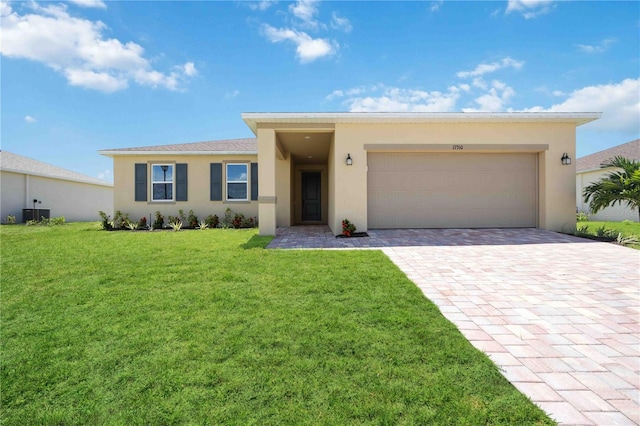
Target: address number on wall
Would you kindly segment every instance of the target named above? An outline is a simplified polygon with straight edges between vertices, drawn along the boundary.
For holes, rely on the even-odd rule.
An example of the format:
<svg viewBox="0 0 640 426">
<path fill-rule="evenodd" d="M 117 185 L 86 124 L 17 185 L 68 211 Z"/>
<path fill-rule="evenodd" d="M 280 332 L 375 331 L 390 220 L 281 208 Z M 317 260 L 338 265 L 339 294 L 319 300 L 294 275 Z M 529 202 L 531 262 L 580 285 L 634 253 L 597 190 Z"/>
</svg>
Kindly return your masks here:
<svg viewBox="0 0 640 426">
<path fill-rule="evenodd" d="M 452 150 L 463 150 L 464 148 L 464 146 L 462 145 L 454 145 L 456 144 L 452 145 Z"/>
</svg>

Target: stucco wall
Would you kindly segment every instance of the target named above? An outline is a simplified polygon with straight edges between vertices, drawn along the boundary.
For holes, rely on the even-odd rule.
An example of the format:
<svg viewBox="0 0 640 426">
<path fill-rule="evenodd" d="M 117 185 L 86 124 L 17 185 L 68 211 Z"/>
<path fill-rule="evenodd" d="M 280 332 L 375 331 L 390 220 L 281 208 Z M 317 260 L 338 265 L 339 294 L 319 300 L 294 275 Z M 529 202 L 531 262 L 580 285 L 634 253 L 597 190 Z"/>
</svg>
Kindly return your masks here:
<svg viewBox="0 0 640 426">
<path fill-rule="evenodd" d="M 9 215 L 15 216 L 17 221 L 20 222 L 22 217 L 22 208 L 31 208 L 34 206 L 32 205 L 28 207 L 25 205 L 26 199 L 25 190 L 26 192 L 26 175 L 10 172 L 0 171 L 0 216 L 2 223 L 6 223 L 6 217 Z"/>
<path fill-rule="evenodd" d="M 291 189 L 292 185 L 291 176 L 292 178 L 291 156 L 289 156 L 285 159 L 281 160 L 277 160 L 276 175 L 276 195 L 277 199 L 276 208 L 276 218 L 278 226 L 291 226 L 291 214 L 290 210 L 292 193 Z"/>
<path fill-rule="evenodd" d="M 621 221 L 626 220 L 639 221 L 638 211 L 631 209 L 625 205 L 620 205 L 616 203 L 615 205 L 604 209 L 595 214 L 590 212 L 589 203 L 585 203 L 582 194 L 585 187 L 599 180 L 615 169 L 611 168 L 607 169 L 600 169 L 576 174 L 576 205 L 579 212 L 582 212 L 590 215 L 590 220 L 599 221 Z"/>
<path fill-rule="evenodd" d="M 108 186 L 96 185 L 50 178 L 3 171 L 0 175 L 1 187 L 1 219 L 5 223 L 7 215 L 15 215 L 17 221 L 22 221 L 22 208 L 34 208 L 31 200 L 36 199 L 43 201 L 35 208 L 50 209 L 50 217 L 57 217 L 64 216 L 67 222 L 82 221 L 95 221 L 99 219 L 98 211 L 102 210 L 110 214 L 113 210 L 113 188 Z"/>
<path fill-rule="evenodd" d="M 331 230 L 335 233 L 340 232 L 340 221 L 346 217 L 352 220 L 359 230 L 367 230 L 367 151 L 364 144 L 457 144 L 469 147 L 474 144 L 540 145 L 549 144 L 549 150 L 539 153 L 539 227 L 557 231 L 567 230 L 575 226 L 575 165 L 563 166 L 559 160 L 565 151 L 570 157 L 575 158 L 575 124 L 571 123 L 434 123 L 430 124 L 336 124 L 334 145 L 329 160 L 329 188 L 334 191 L 330 199 L 335 204 L 329 214 Z M 353 160 L 353 166 L 345 166 L 344 160 L 349 152 Z"/>
<path fill-rule="evenodd" d="M 216 156 L 188 155 L 164 156 L 155 155 L 143 156 L 134 155 L 132 156 L 114 156 L 114 210 L 119 210 L 129 214 L 131 218 L 151 217 L 158 211 L 166 217 L 170 215 L 177 216 L 180 209 L 184 210 L 185 216 L 190 209 L 202 220 L 208 215 L 215 214 L 222 218 L 227 208 L 248 217 L 258 217 L 258 201 L 211 201 L 210 196 L 210 163 L 243 162 L 249 163 L 257 161 L 257 155 Z M 136 163 L 145 163 L 149 165 L 156 163 L 170 164 L 184 163 L 188 164 L 187 172 L 188 178 L 188 201 L 172 202 L 135 201 L 134 169 Z M 151 186 L 151 182 L 148 176 L 147 191 Z M 225 181 L 223 166 L 223 186 Z M 225 199 L 225 192 L 223 188 L 223 200 Z M 149 195 L 147 199 L 152 200 Z"/>
</svg>

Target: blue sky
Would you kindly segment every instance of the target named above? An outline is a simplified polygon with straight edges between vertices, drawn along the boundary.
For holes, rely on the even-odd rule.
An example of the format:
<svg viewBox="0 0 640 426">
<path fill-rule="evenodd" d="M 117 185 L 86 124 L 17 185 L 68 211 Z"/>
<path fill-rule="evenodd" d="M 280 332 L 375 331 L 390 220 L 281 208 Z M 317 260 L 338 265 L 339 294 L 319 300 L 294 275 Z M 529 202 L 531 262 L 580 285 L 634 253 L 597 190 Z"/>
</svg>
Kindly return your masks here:
<svg viewBox="0 0 640 426">
<path fill-rule="evenodd" d="M 196 2 L 75 0 L 67 2 L 3 2 L 1 6 L 1 149 L 111 181 L 112 160 L 96 153 L 101 149 L 190 142 L 254 136 L 239 116 L 243 112 L 406 111 L 553 111 L 604 112 L 602 119 L 578 128 L 578 157 L 640 137 L 640 2 L 522 0 L 496 1 L 353 2 L 281 1 L 200 1 Z"/>
</svg>

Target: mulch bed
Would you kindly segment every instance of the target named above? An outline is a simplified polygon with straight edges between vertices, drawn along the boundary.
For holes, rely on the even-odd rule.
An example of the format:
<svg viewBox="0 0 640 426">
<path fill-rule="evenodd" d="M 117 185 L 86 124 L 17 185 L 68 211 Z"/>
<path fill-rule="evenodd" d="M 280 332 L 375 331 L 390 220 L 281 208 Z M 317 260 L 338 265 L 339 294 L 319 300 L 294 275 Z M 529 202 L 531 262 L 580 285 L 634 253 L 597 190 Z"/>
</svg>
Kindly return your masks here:
<svg viewBox="0 0 640 426">
<path fill-rule="evenodd" d="M 337 235 L 336 234 L 336 238 L 347 238 L 368 237 L 370 236 L 366 233 L 368 232 L 355 232 L 350 236 L 346 236 L 341 234 Z"/>
</svg>

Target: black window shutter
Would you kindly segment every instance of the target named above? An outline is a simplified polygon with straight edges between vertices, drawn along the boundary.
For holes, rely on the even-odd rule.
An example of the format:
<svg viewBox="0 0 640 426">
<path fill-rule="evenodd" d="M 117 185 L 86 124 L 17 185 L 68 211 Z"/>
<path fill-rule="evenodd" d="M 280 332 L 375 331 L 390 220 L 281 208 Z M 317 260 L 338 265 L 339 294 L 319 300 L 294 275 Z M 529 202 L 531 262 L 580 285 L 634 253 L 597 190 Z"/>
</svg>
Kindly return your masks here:
<svg viewBox="0 0 640 426">
<path fill-rule="evenodd" d="M 258 200 L 258 163 L 251 163 L 251 200 Z"/>
<path fill-rule="evenodd" d="M 188 197 L 188 184 L 187 163 L 182 163 L 180 164 L 176 164 L 176 201 L 187 201 Z"/>
<path fill-rule="evenodd" d="M 135 163 L 135 201 L 147 201 L 147 163 Z"/>
<path fill-rule="evenodd" d="M 210 201 L 222 201 L 222 163 L 210 163 Z"/>
</svg>

